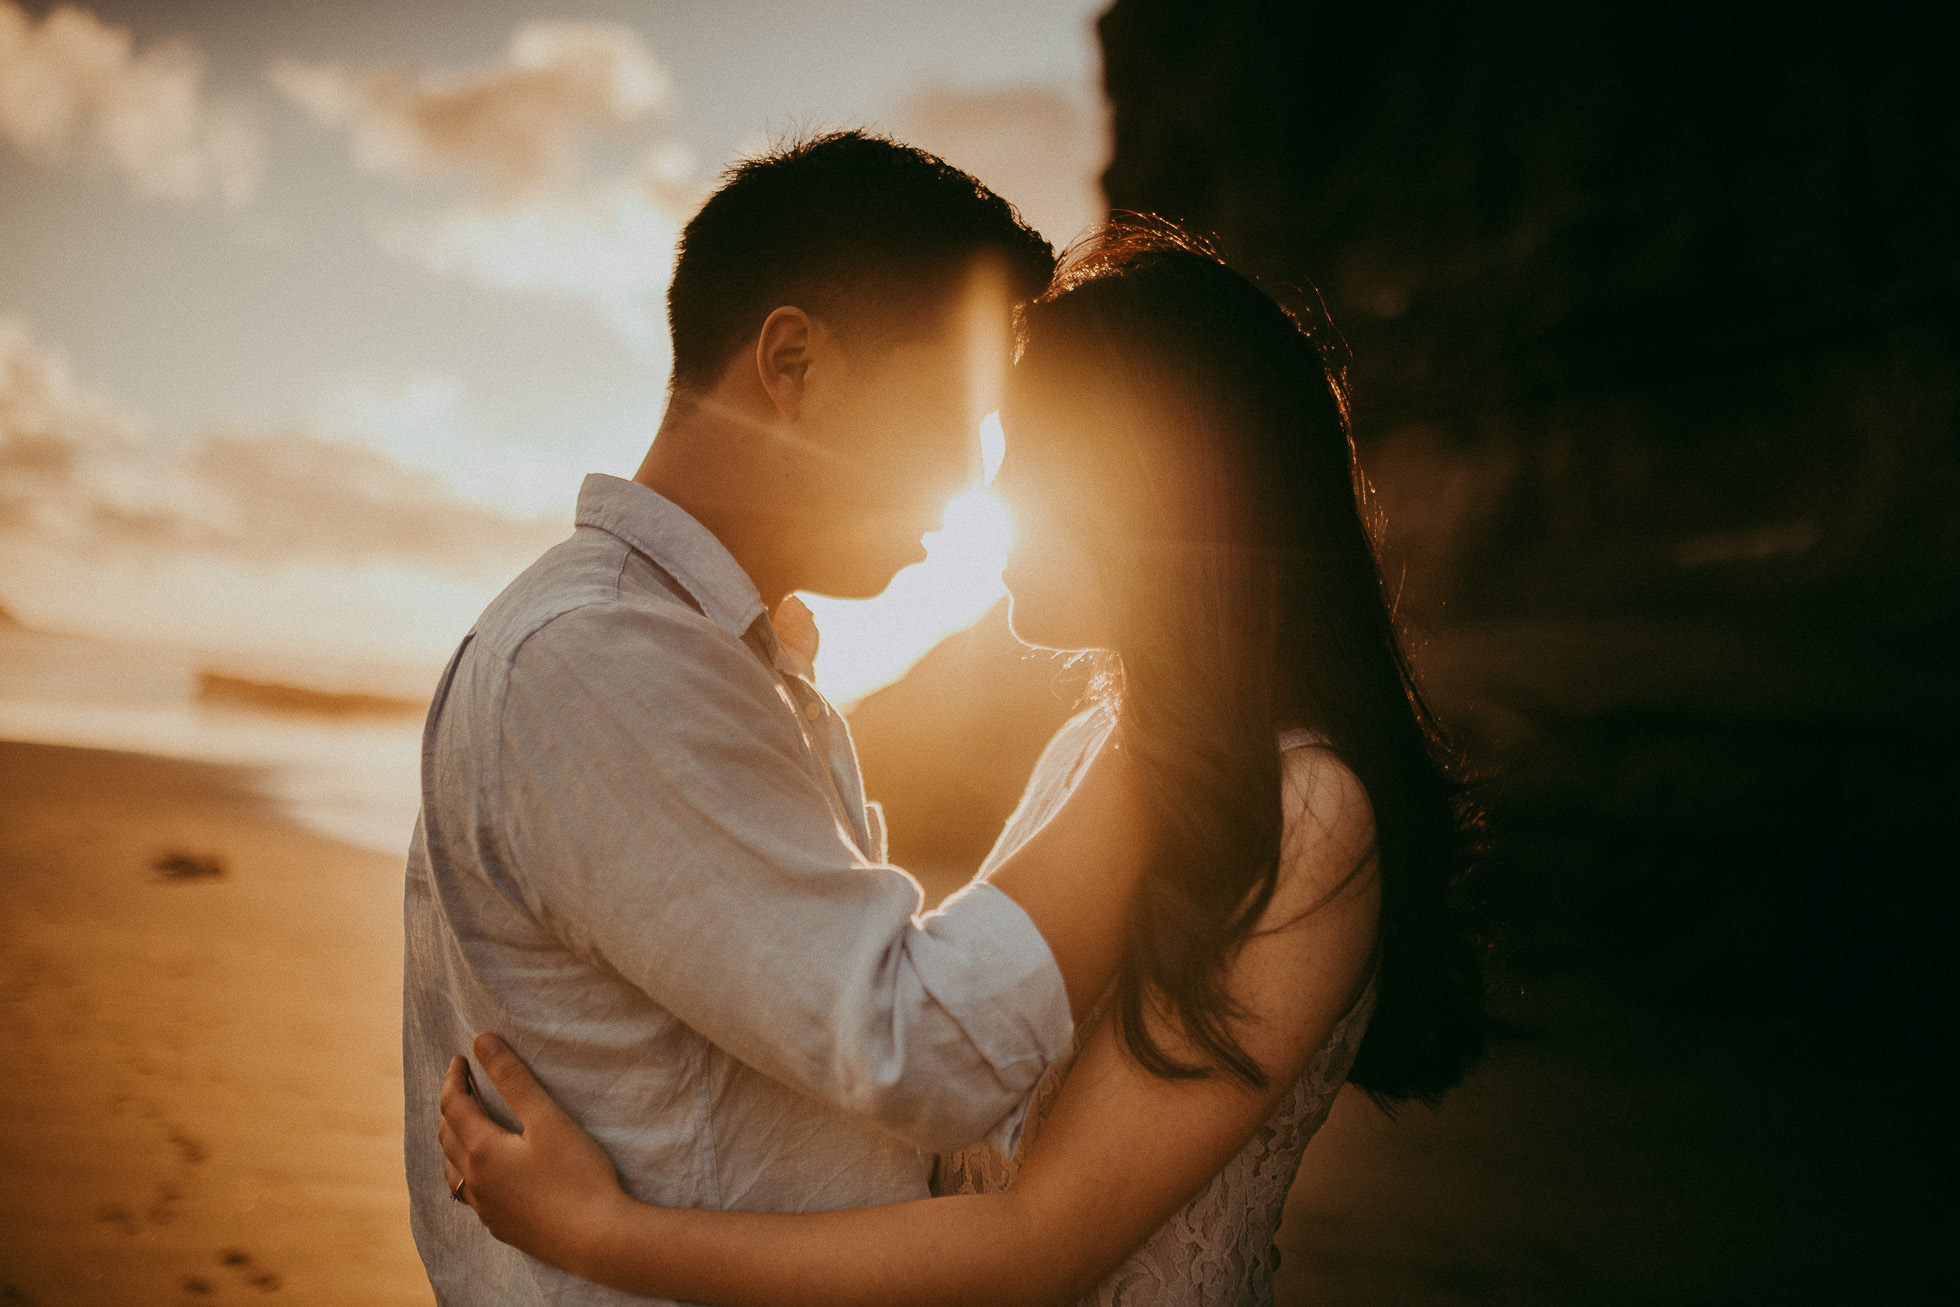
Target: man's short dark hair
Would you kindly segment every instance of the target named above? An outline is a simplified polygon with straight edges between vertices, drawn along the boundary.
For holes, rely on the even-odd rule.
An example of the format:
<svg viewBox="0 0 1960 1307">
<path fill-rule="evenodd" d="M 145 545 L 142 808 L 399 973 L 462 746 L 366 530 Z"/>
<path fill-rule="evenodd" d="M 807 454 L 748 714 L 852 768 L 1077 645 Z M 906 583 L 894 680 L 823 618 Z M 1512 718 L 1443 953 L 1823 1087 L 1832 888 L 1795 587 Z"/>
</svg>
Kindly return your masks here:
<svg viewBox="0 0 1960 1307">
<path fill-rule="evenodd" d="M 1044 287 L 1055 266 L 1053 248 L 1002 198 L 938 157 L 883 137 L 855 130 L 827 134 L 736 163 L 683 231 L 668 297 L 675 389 L 708 390 L 773 309 L 794 304 L 846 335 L 877 339 L 901 337 L 959 286 L 975 256 L 995 256 L 1006 275 L 1008 292 L 1017 302 L 1030 299 Z"/>
</svg>

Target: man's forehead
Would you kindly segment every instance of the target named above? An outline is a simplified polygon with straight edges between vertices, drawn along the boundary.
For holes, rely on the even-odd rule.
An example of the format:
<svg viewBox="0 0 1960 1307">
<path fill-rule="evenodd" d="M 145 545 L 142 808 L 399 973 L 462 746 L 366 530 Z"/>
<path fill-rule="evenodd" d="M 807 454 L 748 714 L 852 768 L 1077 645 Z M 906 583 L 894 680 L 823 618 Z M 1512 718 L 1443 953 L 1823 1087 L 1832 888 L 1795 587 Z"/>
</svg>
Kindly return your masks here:
<svg viewBox="0 0 1960 1307">
<path fill-rule="evenodd" d="M 874 346 L 916 343 L 965 349 L 985 348 L 1011 352 L 1015 303 L 1003 264 L 996 257 L 974 256 L 953 276 L 921 274 L 918 284 L 898 284 L 888 297 L 865 299 L 850 295 L 840 296 L 829 313 L 814 308 L 811 315 L 834 329 L 843 340 Z"/>
<path fill-rule="evenodd" d="M 932 331 L 915 331 L 902 337 L 875 342 L 844 343 L 856 368 L 861 367 L 865 376 L 883 383 L 958 392 L 984 405 L 975 416 L 998 409 L 1013 354 L 1006 313 L 998 330 L 977 320 L 975 312 L 963 311 L 944 315 Z"/>
</svg>

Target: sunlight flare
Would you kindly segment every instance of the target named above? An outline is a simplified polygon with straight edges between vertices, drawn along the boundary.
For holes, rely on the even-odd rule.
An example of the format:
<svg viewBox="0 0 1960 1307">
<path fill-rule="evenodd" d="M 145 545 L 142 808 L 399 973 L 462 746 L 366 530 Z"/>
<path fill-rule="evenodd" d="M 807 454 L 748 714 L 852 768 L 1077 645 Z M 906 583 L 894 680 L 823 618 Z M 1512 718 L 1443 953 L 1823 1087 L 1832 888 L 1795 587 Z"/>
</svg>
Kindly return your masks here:
<svg viewBox="0 0 1960 1307">
<path fill-rule="evenodd" d="M 981 422 L 981 447 L 983 463 L 983 484 L 991 486 L 1004 458 L 1005 450 L 1005 439 L 998 412 L 988 414 Z"/>
<path fill-rule="evenodd" d="M 945 638 L 976 623 L 1006 594 L 1001 578 L 1011 540 L 1011 522 L 1003 504 L 992 490 L 980 485 L 961 494 L 947 504 L 943 529 L 924 536 L 928 559 L 900 572 L 886 592 L 870 600 L 842 600 L 805 594 L 822 634 L 815 675 L 820 689 L 839 706 L 847 706 L 903 676 L 926 653 Z M 998 465 L 998 416 L 990 413 L 980 426 L 988 480 Z"/>
</svg>

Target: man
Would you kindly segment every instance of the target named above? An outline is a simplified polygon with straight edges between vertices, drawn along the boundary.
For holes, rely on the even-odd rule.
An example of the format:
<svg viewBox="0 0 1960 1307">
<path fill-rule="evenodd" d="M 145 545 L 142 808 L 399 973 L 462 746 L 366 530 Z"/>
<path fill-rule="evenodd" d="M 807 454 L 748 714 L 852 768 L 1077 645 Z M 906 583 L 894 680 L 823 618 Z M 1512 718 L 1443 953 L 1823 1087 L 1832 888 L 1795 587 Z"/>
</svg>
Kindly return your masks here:
<svg viewBox="0 0 1960 1307">
<path fill-rule="evenodd" d="M 987 1137 L 1010 1147 L 1035 1080 L 1072 1039 L 1072 1018 L 1115 966 L 1107 941 L 1090 942 L 1078 923 L 1115 917 L 1093 849 L 1063 853 L 1079 872 L 973 887 L 923 921 L 917 884 L 888 866 L 845 725 L 781 647 L 767 614 L 794 590 L 869 597 L 924 554 L 918 540 L 977 466 L 977 426 L 1007 361 L 1010 302 L 1038 291 L 1053 268 L 1052 250 L 997 196 L 932 156 L 858 133 L 837 133 L 739 165 L 686 228 L 669 295 L 675 373 L 668 412 L 635 481 L 593 475 L 582 487 L 575 530 L 492 602 L 455 656 L 434 699 L 424 742 L 423 809 L 407 870 L 404 1024 L 407 1166 L 416 1243 L 444 1303 L 601 1302 L 622 1298 L 498 1245 L 446 1188 L 437 1140 L 437 1096 L 448 1059 L 494 1028 L 609 1152 L 629 1192 L 667 1204 L 769 1210 L 839 1207 L 925 1196 L 932 1151 Z M 514 1121 L 479 1074 L 491 1113 Z"/>
</svg>

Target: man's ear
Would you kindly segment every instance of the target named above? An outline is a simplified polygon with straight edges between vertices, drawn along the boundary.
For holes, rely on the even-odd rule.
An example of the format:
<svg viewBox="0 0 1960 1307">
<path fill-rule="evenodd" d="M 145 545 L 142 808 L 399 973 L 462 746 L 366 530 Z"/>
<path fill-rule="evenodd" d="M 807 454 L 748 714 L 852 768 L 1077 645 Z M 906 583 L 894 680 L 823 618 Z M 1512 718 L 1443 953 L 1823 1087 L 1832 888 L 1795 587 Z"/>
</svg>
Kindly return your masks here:
<svg viewBox="0 0 1960 1307">
<path fill-rule="evenodd" d="M 784 305 L 772 311 L 763 324 L 756 342 L 755 363 L 760 383 L 784 418 L 793 422 L 800 415 L 811 357 L 815 325 L 804 309 Z"/>
</svg>

